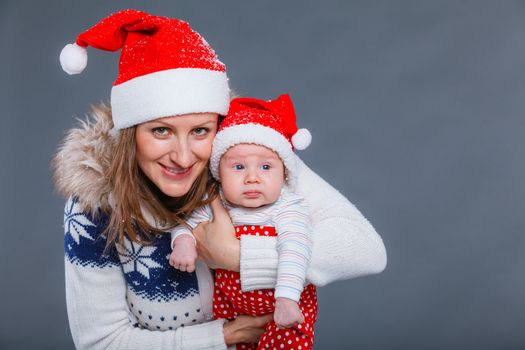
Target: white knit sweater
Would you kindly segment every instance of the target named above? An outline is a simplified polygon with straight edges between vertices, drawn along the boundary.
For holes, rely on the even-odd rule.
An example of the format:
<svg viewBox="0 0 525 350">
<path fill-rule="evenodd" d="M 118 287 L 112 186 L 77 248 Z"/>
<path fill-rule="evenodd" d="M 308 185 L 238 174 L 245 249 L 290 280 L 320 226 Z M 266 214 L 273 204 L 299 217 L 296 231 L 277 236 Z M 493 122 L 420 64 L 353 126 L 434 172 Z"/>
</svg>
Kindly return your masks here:
<svg viewBox="0 0 525 350">
<path fill-rule="evenodd" d="M 199 263 L 196 272 L 191 274 L 180 272 L 167 264 L 170 251 L 170 234 L 159 235 L 152 246 L 143 246 L 126 240 L 124 247 L 107 255 L 101 254 L 106 242 L 101 234 L 107 222 L 105 215 L 91 216 L 99 200 L 107 202 L 108 185 L 102 174 L 102 170 L 112 153 L 108 131 L 111 127 L 109 115 L 95 115 L 96 124 L 85 123 L 82 129 L 72 130 L 57 156 L 56 174 L 60 192 L 75 197 L 67 202 L 64 214 L 66 293 L 68 315 L 74 343 L 78 349 L 110 349 L 127 350 L 150 349 L 226 349 L 223 334 L 223 320 L 211 320 L 213 282 L 211 273 L 204 264 Z M 298 193 L 307 200 L 311 212 L 313 239 L 313 250 L 307 279 L 319 287 L 331 282 L 381 272 L 386 266 L 386 253 L 381 239 L 370 224 L 350 202 L 298 160 Z M 241 280 L 243 291 L 275 287 L 278 261 L 275 238 L 250 236 L 241 236 Z"/>
<path fill-rule="evenodd" d="M 128 241 L 118 252 L 118 256 L 101 256 L 105 241 L 100 235 L 104 227 L 104 218 L 96 219 L 83 212 L 73 199 L 66 204 L 65 218 L 66 284 L 67 305 L 72 335 L 78 349 L 225 349 L 223 334 L 223 320 L 212 321 L 211 305 L 213 285 L 212 276 L 206 266 L 200 263 L 195 274 L 182 273 L 170 267 L 167 262 L 170 246 L 170 235 L 162 235 L 153 246 L 144 246 Z M 307 200 L 311 208 L 312 226 L 314 234 L 314 244 L 311 265 L 308 271 L 308 280 L 319 286 L 334 281 L 382 271 L 385 267 L 386 257 L 382 241 L 362 215 L 340 194 L 301 163 L 301 173 L 298 190 Z M 278 262 L 275 238 L 248 236 L 241 236 L 241 283 L 244 290 L 271 288 L 275 286 Z"/>
</svg>

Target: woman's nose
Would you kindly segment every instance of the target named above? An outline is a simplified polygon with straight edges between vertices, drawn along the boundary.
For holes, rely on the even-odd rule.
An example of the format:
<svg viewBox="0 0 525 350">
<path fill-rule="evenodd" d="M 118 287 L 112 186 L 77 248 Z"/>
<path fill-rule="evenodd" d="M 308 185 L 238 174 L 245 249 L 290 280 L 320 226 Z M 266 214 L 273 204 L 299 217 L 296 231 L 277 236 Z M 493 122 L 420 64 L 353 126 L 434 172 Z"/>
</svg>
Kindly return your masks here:
<svg viewBox="0 0 525 350">
<path fill-rule="evenodd" d="M 179 166 L 183 168 L 190 167 L 193 163 L 194 158 L 190 146 L 186 140 L 182 140 L 174 140 L 170 154 L 170 160 L 177 164 Z"/>
</svg>

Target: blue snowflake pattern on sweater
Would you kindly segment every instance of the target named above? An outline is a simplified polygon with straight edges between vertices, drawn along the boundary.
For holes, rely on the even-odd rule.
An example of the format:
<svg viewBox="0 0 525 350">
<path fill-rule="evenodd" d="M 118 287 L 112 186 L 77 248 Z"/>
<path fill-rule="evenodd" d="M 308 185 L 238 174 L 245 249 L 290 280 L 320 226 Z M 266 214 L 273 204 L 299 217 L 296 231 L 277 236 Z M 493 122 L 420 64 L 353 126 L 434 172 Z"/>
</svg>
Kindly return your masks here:
<svg viewBox="0 0 525 350">
<path fill-rule="evenodd" d="M 120 259 L 128 286 L 134 293 L 150 300 L 161 301 L 166 301 L 182 299 L 191 296 L 198 295 L 198 284 L 196 274 L 192 273 L 182 272 L 174 268 L 169 265 L 169 256 L 171 252 L 171 239 L 169 233 L 157 235 L 151 245 L 146 246 L 133 242 L 126 238 L 125 243 L 123 247 L 119 246 L 118 249 Z"/>
<path fill-rule="evenodd" d="M 124 246 L 118 246 L 117 249 L 118 250 L 122 266 L 125 273 L 138 272 L 146 279 L 150 279 L 150 269 L 162 267 L 161 265 L 151 258 L 151 254 L 158 248 L 149 246 L 144 246 L 132 241 L 125 237 Z"/>
<path fill-rule="evenodd" d="M 65 233 L 64 240 L 65 256 L 71 263 L 86 266 L 103 268 L 105 267 L 118 265 L 119 262 L 114 251 L 104 254 L 106 240 L 102 233 L 107 224 L 107 216 L 100 212 L 95 217 L 82 211 L 77 199 L 72 197 L 67 202 L 65 206 L 64 217 L 64 229 Z"/>
<path fill-rule="evenodd" d="M 101 211 L 94 216 L 82 211 L 77 199 L 71 197 L 66 203 L 64 215 L 64 226 L 65 234 L 64 241 L 66 258 L 72 263 L 86 267 L 99 268 L 121 266 L 129 289 L 135 294 L 151 301 L 171 301 L 181 299 L 199 294 L 197 277 L 195 273 L 180 272 L 169 265 L 169 255 L 171 251 L 171 239 L 169 233 L 158 234 L 150 245 L 143 245 L 132 241 L 126 236 L 123 245 L 104 253 L 106 242 L 103 232 L 107 225 L 110 218 Z"/>
</svg>

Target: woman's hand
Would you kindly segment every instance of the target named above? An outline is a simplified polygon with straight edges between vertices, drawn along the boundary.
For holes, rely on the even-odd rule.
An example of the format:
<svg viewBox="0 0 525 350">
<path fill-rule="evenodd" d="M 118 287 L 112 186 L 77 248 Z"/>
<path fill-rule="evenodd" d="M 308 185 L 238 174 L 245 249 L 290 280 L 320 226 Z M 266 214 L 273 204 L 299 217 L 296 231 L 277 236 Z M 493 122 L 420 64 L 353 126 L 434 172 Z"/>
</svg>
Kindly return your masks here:
<svg viewBox="0 0 525 350">
<path fill-rule="evenodd" d="M 192 231 L 197 243 L 197 250 L 199 258 L 209 267 L 213 269 L 221 268 L 238 272 L 240 269 L 240 242 L 236 239 L 234 228 L 228 213 L 218 197 L 210 203 L 213 213 L 213 221 L 209 222 L 204 222 L 200 224 Z"/>
<path fill-rule="evenodd" d="M 260 337 L 264 332 L 264 326 L 273 320 L 273 314 L 267 314 L 269 315 L 258 316 L 256 317 L 244 315 L 240 315 L 234 320 L 224 324 L 224 337 L 226 345 L 229 346 L 239 343 L 257 343 Z"/>
</svg>

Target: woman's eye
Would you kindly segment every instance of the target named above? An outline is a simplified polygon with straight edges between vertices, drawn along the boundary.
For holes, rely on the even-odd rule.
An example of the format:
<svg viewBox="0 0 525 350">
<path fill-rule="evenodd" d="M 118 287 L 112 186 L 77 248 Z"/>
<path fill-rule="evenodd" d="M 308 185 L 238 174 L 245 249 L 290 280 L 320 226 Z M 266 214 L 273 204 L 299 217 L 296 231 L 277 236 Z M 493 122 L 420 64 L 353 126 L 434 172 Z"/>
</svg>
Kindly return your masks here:
<svg viewBox="0 0 525 350">
<path fill-rule="evenodd" d="M 193 130 L 194 134 L 198 136 L 203 136 L 205 135 L 209 132 L 208 128 L 197 128 Z"/>
<path fill-rule="evenodd" d="M 243 170 L 244 168 L 244 166 L 240 164 L 236 164 L 235 166 L 234 164 L 234 169 L 237 170 Z"/>
<path fill-rule="evenodd" d="M 169 129 L 165 127 L 157 127 L 152 130 L 155 135 L 162 136 L 167 136 L 169 132 Z"/>
<path fill-rule="evenodd" d="M 271 166 L 269 164 L 265 164 L 260 167 L 264 170 L 270 170 Z"/>
</svg>

